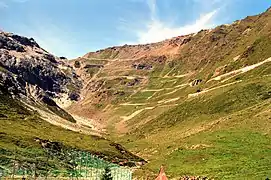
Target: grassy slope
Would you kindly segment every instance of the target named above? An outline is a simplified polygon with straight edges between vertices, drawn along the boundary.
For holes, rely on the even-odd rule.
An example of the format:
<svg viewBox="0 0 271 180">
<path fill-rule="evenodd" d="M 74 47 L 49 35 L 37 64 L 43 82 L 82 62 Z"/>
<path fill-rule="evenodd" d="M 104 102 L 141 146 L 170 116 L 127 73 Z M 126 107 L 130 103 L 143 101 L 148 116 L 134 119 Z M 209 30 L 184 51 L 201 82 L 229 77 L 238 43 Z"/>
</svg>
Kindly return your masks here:
<svg viewBox="0 0 271 180">
<path fill-rule="evenodd" d="M 185 101 L 175 108 L 162 114 L 157 118 L 149 122 L 139 129 L 124 138 L 124 143 L 135 152 L 139 153 L 144 157 L 150 160 L 150 163 L 145 166 L 146 170 L 155 172 L 162 163 L 166 165 L 168 174 L 172 176 L 191 175 L 203 175 L 220 179 L 236 179 L 241 177 L 241 179 L 257 179 L 266 177 L 271 175 L 271 169 L 269 166 L 271 162 L 271 114 L 270 110 L 271 94 L 271 77 L 263 78 L 254 78 L 245 81 L 240 84 L 225 88 L 216 90 L 196 98 Z"/>
<path fill-rule="evenodd" d="M 121 138 L 116 134 L 111 135 L 131 150 L 150 161 L 138 174 L 145 176 L 156 172 L 162 163 L 167 166 L 167 172 L 172 178 L 187 174 L 196 175 L 205 175 L 222 179 L 257 179 L 271 176 L 270 169 L 267 165 L 271 163 L 270 141 L 271 137 L 270 129 L 270 104 L 271 70 L 270 62 L 246 73 L 235 76 L 225 82 L 215 81 L 207 82 L 218 72 L 222 74 L 250 65 L 260 62 L 270 57 L 271 47 L 270 41 L 271 35 L 270 29 L 271 11 L 268 12 L 257 16 L 251 16 L 241 21 L 237 21 L 231 25 L 222 25 L 211 31 L 202 31 L 198 33 L 187 43 L 181 46 L 179 54 L 170 58 L 163 64 L 154 64 L 152 71 L 120 69 L 121 73 L 128 75 L 144 75 L 148 80 L 147 84 L 132 87 L 128 87 L 114 80 L 106 80 L 106 84 L 110 84 L 111 89 L 124 91 L 126 95 L 115 95 L 113 99 L 112 108 L 107 115 L 110 132 L 116 132 L 117 127 L 122 120 L 121 116 L 128 116 L 137 111 L 149 107 L 155 107 L 151 110 L 146 110 L 122 124 L 130 131 Z M 238 83 L 223 88 L 219 88 L 197 97 L 188 99 L 188 94 L 194 93 L 198 90 L 213 88 L 233 82 Z M 112 49 L 108 49 L 92 56 L 98 58 L 121 58 Z M 194 87 L 187 86 L 183 87 L 176 87 L 185 83 L 189 83 L 195 79 L 202 79 L 202 83 Z M 140 92 L 140 89 L 164 89 L 158 92 Z M 147 103 L 143 105 L 124 106 L 119 103 Z M 181 98 L 176 101 L 168 103 L 159 103 L 159 101 L 168 100 L 175 98 Z M 194 72 L 189 76 L 180 78 L 173 76 L 185 74 L 189 72 Z M 103 71 L 97 77 L 110 75 Z M 119 71 L 114 71 L 112 66 L 113 74 L 119 75 Z M 104 101 L 104 107 L 109 102 Z M 171 77 L 163 78 L 166 74 Z M 169 106 L 174 104 L 179 106 Z"/>
<path fill-rule="evenodd" d="M 180 97 L 177 107 L 169 109 L 163 108 L 145 112 L 130 120 L 127 124 L 131 131 L 123 137 L 120 142 L 149 161 L 142 171 L 138 171 L 139 176 L 156 173 L 161 164 L 166 164 L 167 172 L 171 177 L 178 177 L 184 175 L 203 175 L 220 179 L 263 179 L 271 174 L 271 114 L 270 110 L 271 94 L 270 63 L 265 64 L 251 71 L 236 76 L 225 82 L 207 82 L 214 73 L 217 68 L 222 67 L 222 74 L 250 65 L 260 62 L 271 57 L 270 34 L 270 12 L 259 16 L 249 17 L 231 26 L 220 26 L 207 35 L 198 34 L 191 42 L 182 49 L 179 59 L 174 60 L 174 67 L 169 75 L 185 74 L 189 70 L 196 70 L 195 74 L 188 79 L 177 79 L 175 86 L 196 78 L 203 79 L 203 83 L 195 87 L 187 87 L 169 95 L 164 93 L 171 91 L 166 90 L 156 93 L 153 99 L 147 100 L 149 93 L 138 93 L 131 97 L 130 103 L 149 103 L 148 105 L 135 107 L 119 107 L 119 113 L 128 115 L 138 109 L 157 104 L 158 100 Z M 171 88 L 175 85 L 160 83 L 164 80 L 155 71 L 150 78 L 148 89 Z M 232 82 L 238 83 L 227 87 L 217 89 L 195 98 L 187 99 L 188 93 L 195 93 L 197 89 L 203 89 L 215 87 Z M 239 55 L 238 61 L 232 60 Z M 211 40 L 215 36 L 215 42 Z M 147 119 L 147 123 L 141 124 Z M 138 124 L 142 125 L 135 129 Z"/>
<path fill-rule="evenodd" d="M 29 111 L 22 106 L 21 106 L 19 102 L 10 98 L 6 95 L 0 94 L 0 140 L 0 166 L 7 166 L 11 163 L 15 155 L 17 160 L 31 163 L 34 161 L 34 157 L 39 157 L 41 169 L 45 166 L 46 154 L 39 143 L 33 139 L 38 138 L 45 140 L 49 140 L 55 142 L 59 142 L 63 143 L 63 146 L 69 149 L 77 148 L 80 151 L 87 151 L 110 160 L 117 157 L 122 160 L 127 159 L 138 159 L 128 154 L 122 153 L 114 146 L 112 146 L 110 141 L 97 137 L 77 133 L 54 126 L 39 118 L 38 114 Z M 52 166 L 56 169 L 63 168 L 63 164 L 55 159 Z"/>
</svg>

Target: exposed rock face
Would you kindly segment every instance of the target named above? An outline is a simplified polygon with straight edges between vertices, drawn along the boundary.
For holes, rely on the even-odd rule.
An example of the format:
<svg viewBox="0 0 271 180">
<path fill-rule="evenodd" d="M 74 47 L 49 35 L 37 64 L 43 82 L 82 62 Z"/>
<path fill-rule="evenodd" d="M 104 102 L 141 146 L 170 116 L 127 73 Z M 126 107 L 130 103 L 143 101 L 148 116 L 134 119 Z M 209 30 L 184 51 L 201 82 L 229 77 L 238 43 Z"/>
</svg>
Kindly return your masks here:
<svg viewBox="0 0 271 180">
<path fill-rule="evenodd" d="M 13 41 L 8 37 L 3 35 L 3 33 L 1 33 L 0 40 L 0 47 L 1 49 L 14 50 L 18 52 L 25 52 L 25 50 L 23 46 L 19 44 L 14 41 Z"/>
<path fill-rule="evenodd" d="M 33 103 L 42 103 L 51 112 L 71 122 L 76 122 L 73 117 L 56 104 L 56 102 L 52 99 L 56 98 L 61 100 L 66 97 L 65 101 L 78 100 L 80 99 L 79 91 L 80 91 L 82 84 L 78 76 L 70 66 L 63 60 L 54 56 L 43 49 L 31 38 L 23 37 L 9 33 L 0 32 L 0 93 L 4 93 L 12 95 L 12 96 L 27 99 L 26 103 L 32 104 Z"/>
<path fill-rule="evenodd" d="M 69 97 L 71 100 L 78 101 L 80 97 L 80 95 L 78 93 L 72 92 L 70 94 L 69 92 Z"/>
<path fill-rule="evenodd" d="M 175 50 L 178 50 L 180 46 L 184 45 L 191 41 L 193 36 L 193 34 L 188 35 L 180 36 L 155 43 L 143 44 L 135 45 L 131 45 L 117 46 L 111 47 L 94 52 L 90 52 L 83 56 L 86 58 L 90 58 L 92 57 L 99 58 L 107 58 L 112 59 L 116 58 L 123 59 L 131 59 L 138 58 L 146 56 L 162 56 L 167 55 L 176 54 Z"/>
<path fill-rule="evenodd" d="M 17 94 L 22 95 L 26 95 L 26 91 L 25 88 L 23 88 L 25 85 L 25 81 L 24 81 L 19 77 L 15 77 L 10 73 L 5 73 L 0 71 L 0 92 L 5 92 L 9 93 L 13 95 Z"/>
<path fill-rule="evenodd" d="M 134 64 L 133 67 L 134 68 L 138 70 L 151 70 L 152 69 L 152 65 L 144 64 Z"/>
<path fill-rule="evenodd" d="M 197 79 L 193 80 L 190 84 L 190 86 L 195 86 L 199 85 L 202 81 L 202 79 Z"/>
<path fill-rule="evenodd" d="M 8 54 L 2 54 L 0 58 L 1 65 L 6 69 L 12 73 L 17 75 L 26 82 L 27 82 L 33 85 L 37 85 L 42 89 L 45 91 L 49 91 L 59 93 L 63 91 L 65 90 L 60 86 L 63 84 L 67 83 L 69 80 L 65 75 L 59 71 L 59 69 L 51 63 L 47 61 L 47 62 L 42 59 L 38 57 L 32 57 L 28 59 L 22 59 L 15 58 L 15 57 Z"/>
<path fill-rule="evenodd" d="M 128 85 L 126 86 L 135 86 L 139 84 L 140 84 L 140 80 L 138 79 L 134 79 L 126 84 Z"/>
<path fill-rule="evenodd" d="M 1 32 L 0 35 L 0 66 L 2 67 L 2 71 L 0 77 L 1 86 L 9 92 L 13 92 L 17 94 L 21 94 L 26 95 L 26 84 L 36 86 L 46 93 L 53 97 L 57 97 L 59 93 L 77 93 L 77 95 L 81 85 L 77 77 L 74 73 L 72 68 L 65 64 L 65 62 L 42 49 L 39 46 L 33 39 L 7 33 Z M 67 87 L 73 87 L 72 91 Z M 64 68 L 67 71 L 63 71 Z"/>
</svg>

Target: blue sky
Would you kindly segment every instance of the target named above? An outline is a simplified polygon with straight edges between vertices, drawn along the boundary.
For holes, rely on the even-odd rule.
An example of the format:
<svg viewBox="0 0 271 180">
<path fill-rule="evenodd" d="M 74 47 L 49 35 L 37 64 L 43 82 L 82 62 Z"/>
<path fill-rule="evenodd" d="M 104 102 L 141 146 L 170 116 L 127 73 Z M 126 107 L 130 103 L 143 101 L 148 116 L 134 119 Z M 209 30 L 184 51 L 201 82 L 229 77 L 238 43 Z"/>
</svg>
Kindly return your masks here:
<svg viewBox="0 0 271 180">
<path fill-rule="evenodd" d="M 56 55 L 70 58 L 74 58 L 85 54 L 90 51 L 93 51 L 110 46 L 128 44 L 133 44 L 155 42 L 172 37 L 196 32 L 202 29 L 211 28 L 221 24 L 230 23 L 235 20 L 243 18 L 249 15 L 254 15 L 264 11 L 271 5 L 271 0 L 0 0 L 0 29 L 6 31 L 34 38 L 41 46 Z"/>
</svg>

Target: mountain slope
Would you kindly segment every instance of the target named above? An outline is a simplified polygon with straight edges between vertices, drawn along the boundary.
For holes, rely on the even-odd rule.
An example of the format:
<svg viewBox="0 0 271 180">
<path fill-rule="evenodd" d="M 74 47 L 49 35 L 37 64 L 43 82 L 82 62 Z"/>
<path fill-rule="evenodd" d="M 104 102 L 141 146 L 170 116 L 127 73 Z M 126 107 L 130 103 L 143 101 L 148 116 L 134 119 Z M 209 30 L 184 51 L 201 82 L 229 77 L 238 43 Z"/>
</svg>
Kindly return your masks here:
<svg viewBox="0 0 271 180">
<path fill-rule="evenodd" d="M 53 142 L 63 142 L 64 148 L 73 148 L 94 153 L 106 160 L 128 165 L 145 164 L 143 158 L 149 162 L 135 172 L 136 178 L 153 179 L 161 164 L 165 164 L 168 177 L 178 179 L 185 175 L 198 175 L 218 179 L 261 179 L 271 176 L 270 164 L 271 160 L 271 113 L 270 109 L 271 93 L 271 8 L 266 12 L 237 21 L 229 25 L 222 25 L 210 30 L 203 30 L 197 33 L 174 38 L 157 43 L 141 45 L 125 45 L 88 53 L 82 57 L 69 61 L 55 57 L 42 49 L 33 40 L 2 32 L 0 37 L 0 80 L 1 96 L 0 121 L 5 128 L 1 129 L 1 147 L 5 153 L 4 159 L 10 159 L 10 147 L 16 147 L 22 155 L 25 147 L 37 146 L 41 150 L 37 142 L 49 140 Z M 112 140 L 121 144 L 136 155 L 130 153 Z M 15 128 L 19 129 L 15 132 L 11 131 Z M 23 129 L 30 129 L 26 133 Z M 89 143 L 94 145 L 89 148 Z"/>
<path fill-rule="evenodd" d="M 84 86 L 81 92 L 82 99 L 76 104 L 70 107 L 71 111 L 96 119 L 107 119 L 107 116 L 100 115 L 97 111 L 105 108 L 107 112 L 115 108 L 110 105 L 115 105 L 125 113 L 115 118 L 122 119 L 119 117 L 131 115 L 135 112 L 133 106 L 140 105 L 144 108 L 156 106 L 174 105 L 179 102 L 187 98 L 188 94 L 192 94 L 203 89 L 210 89 L 217 86 L 218 87 L 229 82 L 239 74 L 246 73 L 250 70 L 259 66 L 268 66 L 269 61 L 264 61 L 271 57 L 270 50 L 270 9 L 263 14 L 255 16 L 250 16 L 243 20 L 237 21 L 230 25 L 223 25 L 211 30 L 203 30 L 195 34 L 178 37 L 158 43 L 143 45 L 135 45 L 131 46 L 127 45 L 120 47 L 114 47 L 87 54 L 81 58 L 71 61 L 70 64 L 80 76 L 82 78 Z"/>
<path fill-rule="evenodd" d="M 270 114 L 270 90 L 271 24 L 271 12 L 269 8 L 267 11 L 259 15 L 251 16 L 228 25 L 222 25 L 210 30 L 203 30 L 195 34 L 178 37 L 158 43 L 142 45 L 114 47 L 87 54 L 70 62 L 82 79 L 84 86 L 81 92 L 81 100 L 69 107 L 69 111 L 96 120 L 106 128 L 112 137 L 117 139 L 129 149 L 150 161 L 142 170 L 149 173 L 157 171 L 161 164 L 167 165 L 168 174 L 175 178 L 184 175 L 202 175 L 222 179 L 235 179 L 239 177 L 251 179 L 256 179 L 270 176 L 271 170 L 268 166 L 270 162 Z"/>
<path fill-rule="evenodd" d="M 61 176 L 70 176 L 65 173 L 75 166 L 69 159 L 74 152 L 81 154 L 95 155 L 97 163 L 111 164 L 111 162 L 122 165 L 134 166 L 138 162 L 144 163 L 144 160 L 128 152 L 120 145 L 101 137 L 101 132 L 96 131 L 92 126 L 91 122 L 84 121 L 77 117 L 72 115 L 60 107 L 63 102 L 68 103 L 78 100 L 79 96 L 79 91 L 82 85 L 79 77 L 68 64 L 66 59 L 56 57 L 45 51 L 31 38 L 30 39 L 9 33 L 0 32 L 0 135 L 1 139 L 0 144 L 0 171 L 6 175 L 14 173 L 14 168 L 26 169 L 33 172 L 33 164 L 35 167 L 35 176 L 44 176 L 53 175 L 47 173 L 60 172 Z"/>
</svg>

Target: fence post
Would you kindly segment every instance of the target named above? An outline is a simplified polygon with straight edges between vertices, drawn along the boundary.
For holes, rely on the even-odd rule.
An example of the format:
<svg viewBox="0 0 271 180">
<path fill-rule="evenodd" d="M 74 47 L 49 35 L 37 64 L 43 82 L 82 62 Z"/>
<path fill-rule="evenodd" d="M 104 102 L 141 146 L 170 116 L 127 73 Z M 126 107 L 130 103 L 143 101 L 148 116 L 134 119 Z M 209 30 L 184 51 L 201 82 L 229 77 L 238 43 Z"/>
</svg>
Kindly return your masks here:
<svg viewBox="0 0 271 180">
<path fill-rule="evenodd" d="M 2 180 L 2 175 L 4 178 L 5 175 L 3 174 L 5 174 L 3 169 L 0 167 L 0 180 Z"/>
<path fill-rule="evenodd" d="M 47 149 L 46 150 L 46 157 L 47 155 L 46 159 L 47 157 L 46 162 L 46 172 L 45 179 L 47 180 L 48 174 L 48 169 L 49 157 L 49 153 Z"/>
<path fill-rule="evenodd" d="M 37 178 L 37 155 L 35 153 L 35 157 L 34 170 L 34 179 L 36 180 Z"/>
<path fill-rule="evenodd" d="M 15 168 L 16 164 L 16 147 L 14 150 L 14 158 L 13 167 L 12 176 L 12 180 L 14 180 L 15 170 L 16 166 Z"/>
<path fill-rule="evenodd" d="M 85 160 L 85 176 L 87 180 L 88 177 L 88 153 L 86 153 Z"/>
</svg>

